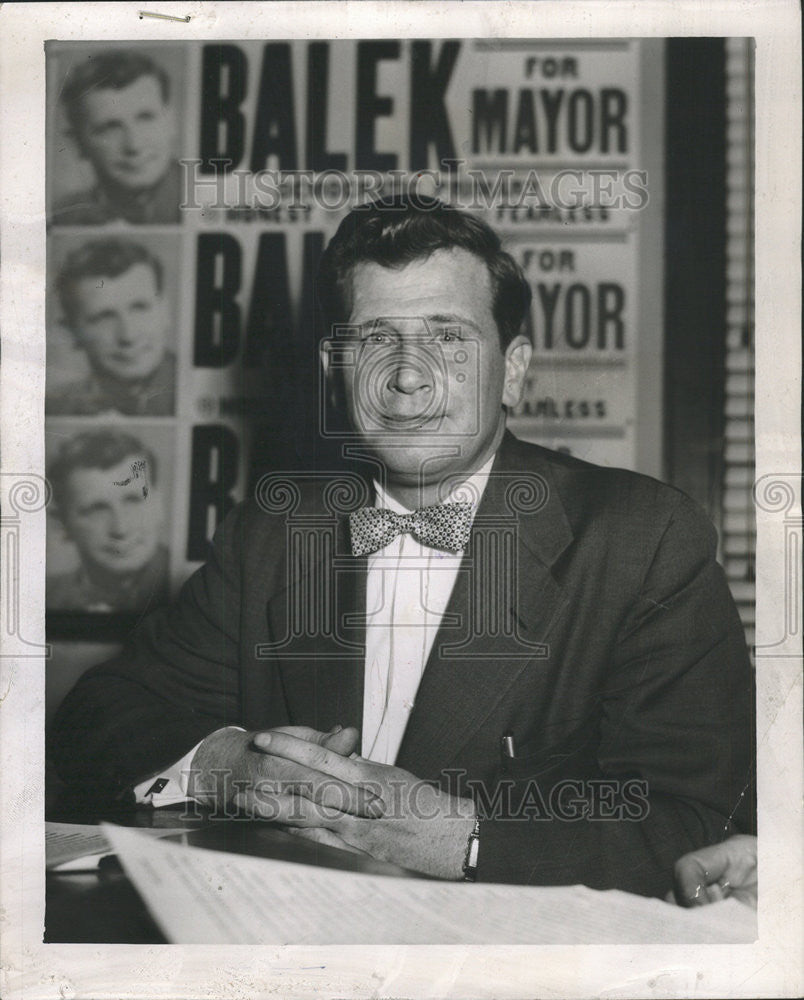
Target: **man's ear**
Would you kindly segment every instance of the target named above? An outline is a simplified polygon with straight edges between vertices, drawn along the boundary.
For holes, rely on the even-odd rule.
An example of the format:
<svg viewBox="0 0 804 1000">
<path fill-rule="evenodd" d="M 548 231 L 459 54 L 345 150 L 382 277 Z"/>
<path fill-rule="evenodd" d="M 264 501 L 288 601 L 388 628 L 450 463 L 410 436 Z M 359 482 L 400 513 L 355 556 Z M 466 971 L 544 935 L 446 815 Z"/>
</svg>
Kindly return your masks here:
<svg viewBox="0 0 804 1000">
<path fill-rule="evenodd" d="M 176 112 L 174 106 L 169 103 L 166 107 L 166 115 L 168 122 L 168 131 L 173 151 L 175 152 L 177 146 L 178 132 L 178 122 Z"/>
<path fill-rule="evenodd" d="M 162 328 L 162 333 L 166 342 L 169 331 L 171 318 L 170 305 L 163 290 L 159 290 L 155 297 L 155 303 L 156 321 L 160 323 Z"/>
<path fill-rule="evenodd" d="M 518 335 L 508 346 L 505 352 L 505 378 L 502 399 L 503 406 L 512 407 L 516 406 L 520 401 L 524 387 L 524 382 L 530 363 L 533 350 L 530 341 L 523 335 Z"/>
<path fill-rule="evenodd" d="M 64 134 L 71 142 L 80 160 L 88 161 L 89 157 L 86 151 L 77 127 L 70 126 L 64 130 Z"/>
<path fill-rule="evenodd" d="M 331 351 L 333 346 L 332 342 L 328 337 L 321 341 L 319 349 L 319 354 L 322 367 L 324 374 L 328 381 L 331 381 L 332 375 L 330 362 L 331 360 Z"/>
<path fill-rule="evenodd" d="M 48 525 L 49 531 L 51 524 L 64 543 L 73 544 L 73 538 L 66 522 L 63 510 L 55 505 L 54 499 L 48 507 L 48 513 L 52 519 Z"/>
<path fill-rule="evenodd" d="M 73 322 L 63 311 L 60 318 L 60 325 L 72 348 L 77 351 L 84 351 L 84 345 L 81 338 L 80 329 L 80 324 Z"/>
<path fill-rule="evenodd" d="M 165 514 L 164 499 L 159 487 L 150 483 L 148 497 L 148 501 L 151 505 L 151 515 L 157 522 L 160 529 L 164 527 Z"/>
<path fill-rule="evenodd" d="M 319 351 L 322 368 L 326 381 L 328 400 L 333 408 L 339 409 L 341 400 L 340 383 L 339 377 L 334 368 L 332 362 L 332 352 L 336 345 L 333 340 L 329 338 L 325 338 L 320 345 Z"/>
</svg>

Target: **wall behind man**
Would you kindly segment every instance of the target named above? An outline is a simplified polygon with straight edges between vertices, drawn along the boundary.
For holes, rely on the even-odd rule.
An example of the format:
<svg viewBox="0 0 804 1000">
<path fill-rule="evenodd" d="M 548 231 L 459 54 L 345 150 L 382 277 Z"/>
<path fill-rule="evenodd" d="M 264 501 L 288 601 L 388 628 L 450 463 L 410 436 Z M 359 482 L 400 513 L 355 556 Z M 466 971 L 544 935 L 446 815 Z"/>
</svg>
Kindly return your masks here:
<svg viewBox="0 0 804 1000">
<path fill-rule="evenodd" d="M 140 227 L 177 247 L 171 277 L 179 371 L 177 415 L 163 419 L 174 483 L 169 536 L 174 587 L 202 562 L 214 526 L 264 471 L 329 467 L 338 450 L 324 434 L 317 356 L 314 273 L 320 251 L 351 204 L 374 194 L 410 185 L 480 211 L 502 235 L 534 284 L 532 331 L 537 348 L 523 403 L 510 420 L 516 434 L 592 461 L 633 468 L 702 490 L 677 444 L 690 434 L 710 454 L 721 446 L 692 408 L 680 405 L 666 372 L 683 368 L 687 328 L 668 307 L 665 342 L 662 306 L 671 282 L 675 302 L 688 281 L 700 305 L 721 286 L 701 276 L 701 265 L 716 265 L 716 254 L 678 272 L 665 265 L 665 239 L 677 262 L 697 232 L 666 228 L 665 173 L 676 177 L 696 151 L 675 143 L 687 115 L 693 121 L 699 109 L 691 102 L 672 107 L 665 95 L 685 73 L 705 104 L 718 101 L 717 67 L 678 48 L 684 40 L 410 40 L 189 44 L 167 54 L 183 116 L 180 153 L 188 162 L 186 177 L 197 181 L 177 226 Z M 49 622 L 54 649 L 48 688 L 49 713 L 66 690 L 66 681 L 107 652 L 93 641 L 119 640 L 131 623 L 113 616 L 73 617 Z M 75 57 L 68 43 L 57 43 L 48 50 L 51 168 L 57 172 L 60 121 L 56 102 L 61 76 Z M 695 349 L 715 358 L 718 325 L 697 323 Z M 271 171 L 312 171 L 281 191 Z M 708 366 L 709 395 L 719 394 L 717 365 Z M 93 234 L 93 227 L 79 227 L 69 238 Z M 704 225 L 715 243 L 717 228 Z"/>
</svg>

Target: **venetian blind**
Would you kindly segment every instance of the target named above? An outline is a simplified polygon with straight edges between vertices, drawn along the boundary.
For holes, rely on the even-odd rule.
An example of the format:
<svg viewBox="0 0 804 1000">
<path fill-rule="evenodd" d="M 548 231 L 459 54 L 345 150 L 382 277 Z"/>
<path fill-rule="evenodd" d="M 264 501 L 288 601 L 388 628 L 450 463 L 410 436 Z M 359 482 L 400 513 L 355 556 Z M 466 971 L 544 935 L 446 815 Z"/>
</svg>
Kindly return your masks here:
<svg viewBox="0 0 804 1000">
<path fill-rule="evenodd" d="M 733 595 L 746 630 L 747 643 L 752 650 L 755 642 L 755 583 L 754 560 L 756 533 L 752 491 L 754 472 L 754 213 L 753 186 L 754 162 L 753 101 L 753 39 L 729 38 L 726 42 L 726 194 L 727 202 L 726 275 L 725 432 L 721 524 L 721 556 Z"/>
</svg>

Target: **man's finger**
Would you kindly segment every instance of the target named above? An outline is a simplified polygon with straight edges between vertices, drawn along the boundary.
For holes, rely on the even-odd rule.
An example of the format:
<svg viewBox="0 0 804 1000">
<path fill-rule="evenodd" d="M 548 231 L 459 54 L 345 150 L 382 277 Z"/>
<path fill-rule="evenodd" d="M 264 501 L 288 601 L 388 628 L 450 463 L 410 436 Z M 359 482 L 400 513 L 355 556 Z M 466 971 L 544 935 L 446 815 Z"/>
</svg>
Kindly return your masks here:
<svg viewBox="0 0 804 1000">
<path fill-rule="evenodd" d="M 337 724 L 328 733 L 305 726 L 284 726 L 264 731 L 270 733 L 283 733 L 314 744 L 324 746 L 340 755 L 349 756 L 354 754 L 359 743 L 360 734 L 355 727 L 344 727 Z"/>
<path fill-rule="evenodd" d="M 359 734 L 357 729 L 353 727 L 346 727 L 337 732 L 333 732 L 324 735 L 324 739 L 320 741 L 323 746 L 343 756 L 350 756 L 359 745 Z"/>
<path fill-rule="evenodd" d="M 259 745 L 267 734 L 263 733 L 253 737 L 251 755 L 251 783 L 262 783 L 264 787 L 270 782 L 277 791 L 306 798 L 351 814 L 371 818 L 378 818 L 384 814 L 385 806 L 379 793 L 381 789 L 359 786 L 335 776 L 282 757 L 274 755 Z M 274 732 L 275 739 L 289 739 L 302 746 L 308 746 L 323 754 L 332 754 L 332 760 L 344 759 L 331 751 L 293 736 Z"/>
<path fill-rule="evenodd" d="M 704 905 L 713 900 L 710 888 L 722 874 L 722 866 L 716 866 L 716 858 L 704 858 L 694 852 L 683 857 L 676 862 L 675 871 L 676 895 L 682 905 L 691 906 Z"/>
<path fill-rule="evenodd" d="M 693 856 L 687 855 L 676 862 L 674 874 L 675 880 L 676 897 L 681 904 L 687 906 L 702 905 L 707 901 L 704 894 L 705 884 L 705 876 L 703 867 Z"/>
<path fill-rule="evenodd" d="M 343 814 L 338 810 L 307 798 L 277 792 L 272 783 L 257 783 L 253 788 L 237 794 L 233 799 L 234 805 L 249 817 L 296 827 L 336 827 Z"/>
<path fill-rule="evenodd" d="M 373 766 L 358 758 L 345 757 L 326 746 L 300 739 L 290 734 L 277 731 L 270 731 L 257 734 L 254 738 L 254 745 L 262 751 L 353 784 L 376 785 L 377 795 L 381 791 L 374 778 Z"/>
<path fill-rule="evenodd" d="M 367 852 L 350 844 L 337 834 L 327 828 L 313 827 L 288 827 L 285 831 L 299 838 L 334 847 L 353 853 L 369 857 L 371 856 Z"/>
<path fill-rule="evenodd" d="M 284 793 L 306 798 L 316 803 L 327 806 L 341 812 L 373 819 L 381 817 L 385 809 L 383 801 L 370 789 L 358 786 L 283 758 L 268 755 L 270 771 L 262 782 L 263 786 L 271 784 Z"/>
<path fill-rule="evenodd" d="M 721 901 L 726 898 L 727 894 L 719 882 L 713 882 L 706 887 L 707 902 L 711 903 Z"/>
</svg>

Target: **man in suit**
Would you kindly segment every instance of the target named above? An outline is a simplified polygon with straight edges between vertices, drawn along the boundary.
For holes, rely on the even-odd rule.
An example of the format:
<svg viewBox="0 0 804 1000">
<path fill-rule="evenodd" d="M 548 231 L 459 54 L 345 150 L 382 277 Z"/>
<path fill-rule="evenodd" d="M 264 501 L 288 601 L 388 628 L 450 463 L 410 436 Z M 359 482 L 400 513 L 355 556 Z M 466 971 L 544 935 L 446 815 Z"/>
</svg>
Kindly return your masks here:
<svg viewBox="0 0 804 1000">
<path fill-rule="evenodd" d="M 175 413 L 176 358 L 166 346 L 171 315 L 164 293 L 164 276 L 162 262 L 144 246 L 134 241 L 111 237 L 92 240 L 77 247 L 65 260 L 57 279 L 57 288 L 66 326 L 69 330 L 76 348 L 85 353 L 89 368 L 87 376 L 48 389 L 44 408 L 47 415 L 92 415 L 120 413 L 130 416 L 166 416 Z"/>
<path fill-rule="evenodd" d="M 59 711 L 51 749 L 64 779 L 101 793 L 126 793 L 155 804 L 169 785 L 210 804 L 276 820 L 303 836 L 448 878 L 544 884 L 582 883 L 664 896 L 672 886 L 673 863 L 685 852 L 719 840 L 750 813 L 752 703 L 750 670 L 740 623 L 715 557 L 715 533 L 694 503 L 674 489 L 633 473 L 597 467 L 517 440 L 505 431 L 505 411 L 519 401 L 532 347 L 520 330 L 531 300 L 527 280 L 488 225 L 438 202 L 403 199 L 357 209 L 344 220 L 321 261 L 318 289 L 331 334 L 321 353 L 334 394 L 353 428 L 345 447 L 369 466 L 368 476 L 271 477 L 220 528 L 209 562 L 188 582 L 172 610 L 149 617 L 120 658 L 87 674 Z"/>
<path fill-rule="evenodd" d="M 54 209 L 53 222 L 62 225 L 100 225 L 117 221 L 139 224 L 178 223 L 180 219 L 181 174 L 174 150 L 176 127 L 170 92 L 170 80 L 164 69 L 150 58 L 132 50 L 112 50 L 94 54 L 67 74 L 60 96 L 73 140 L 81 158 L 89 162 L 95 172 L 96 184 L 90 189 L 69 194 Z"/>
</svg>

